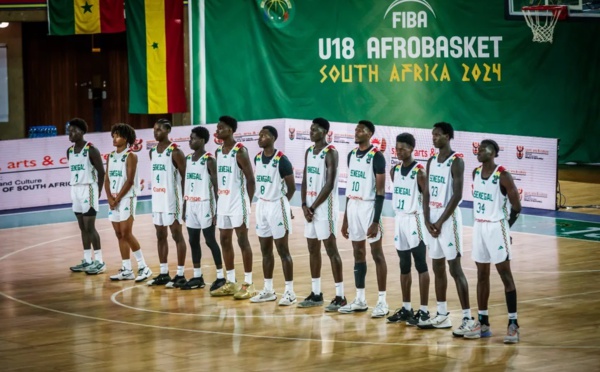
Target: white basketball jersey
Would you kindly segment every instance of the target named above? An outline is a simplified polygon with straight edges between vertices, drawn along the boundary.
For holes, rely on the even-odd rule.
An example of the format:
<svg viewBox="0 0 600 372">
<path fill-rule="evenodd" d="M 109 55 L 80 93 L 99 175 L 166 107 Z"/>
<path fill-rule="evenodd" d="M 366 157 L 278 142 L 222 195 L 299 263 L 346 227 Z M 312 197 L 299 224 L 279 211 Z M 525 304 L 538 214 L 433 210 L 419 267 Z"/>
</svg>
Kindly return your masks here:
<svg viewBox="0 0 600 372">
<path fill-rule="evenodd" d="M 373 168 L 373 162 L 375 154 L 380 150 L 374 146 L 371 150 L 360 159 L 356 155 L 358 148 L 352 149 L 348 170 L 348 175 L 346 189 L 346 197 L 348 198 L 369 201 L 374 201 L 376 194 L 375 174 Z"/>
<path fill-rule="evenodd" d="M 263 164 L 262 157 L 263 152 L 258 153 L 255 158 L 255 166 L 256 194 L 259 199 L 267 201 L 276 201 L 285 196 L 287 189 L 279 171 L 279 162 L 284 155 L 282 151 L 275 150 L 275 154 L 268 164 Z"/>
<path fill-rule="evenodd" d="M 213 185 L 208 170 L 208 159 L 215 159 L 211 153 L 206 152 L 198 160 L 194 161 L 192 160 L 193 154 L 189 154 L 186 158 L 186 167 L 185 188 L 184 199 L 189 202 L 202 202 L 207 201 L 211 203 L 211 207 L 214 204 L 215 198 Z"/>
<path fill-rule="evenodd" d="M 497 166 L 491 176 L 486 181 L 481 177 L 482 167 L 476 168 L 473 186 L 473 205 L 474 217 L 477 221 L 494 222 L 504 219 L 508 220 L 509 216 L 510 204 L 508 197 L 502 194 L 500 184 L 500 174 L 507 169 L 501 166 Z"/>
<path fill-rule="evenodd" d="M 151 150 L 152 158 L 151 162 L 152 166 L 152 212 L 171 213 L 180 214 L 182 209 L 182 201 L 181 178 L 179 172 L 174 165 L 172 153 L 177 148 L 177 144 L 171 143 L 162 153 L 158 153 L 156 146 Z"/>
<path fill-rule="evenodd" d="M 107 161 L 108 163 L 108 171 L 107 176 L 109 177 L 110 193 L 115 197 L 118 195 L 127 180 L 127 162 L 128 156 L 133 153 L 131 149 L 127 149 L 118 154 L 116 151 L 111 152 Z M 139 182 L 138 177 L 138 172 L 136 167 L 134 182 L 133 180 L 133 185 L 127 193 L 122 197 L 136 197 L 138 193 Z"/>
<path fill-rule="evenodd" d="M 453 190 L 452 191 L 453 179 L 451 169 L 453 161 L 462 156 L 456 152 L 451 155 L 442 163 L 438 163 L 437 159 L 439 154 L 434 155 L 430 163 L 428 178 L 429 182 L 430 208 L 445 208 L 452 196 Z"/>
<path fill-rule="evenodd" d="M 247 191 L 245 177 L 237 162 L 237 153 L 245 146 L 241 143 L 236 143 L 228 154 L 223 154 L 222 145 L 216 150 L 217 167 L 218 189 L 219 195 L 217 203 L 217 214 L 226 216 L 243 215 L 250 215 L 250 203 Z"/>
<path fill-rule="evenodd" d="M 318 154 L 314 154 L 314 145 L 308 149 L 306 168 L 306 185 L 307 189 L 306 196 L 307 207 L 311 207 L 326 183 L 326 175 L 327 171 L 326 160 L 326 156 L 328 152 L 335 149 L 334 145 L 329 145 L 322 149 Z M 314 212 L 313 220 L 332 220 L 337 214 L 339 210 L 338 172 L 336 171 L 333 189 L 326 199 Z"/>
<path fill-rule="evenodd" d="M 393 207 L 396 214 L 414 214 L 423 212 L 422 201 L 422 193 L 419 191 L 417 179 L 419 171 L 424 170 L 424 166 L 419 163 L 417 163 L 411 168 L 406 176 L 403 176 L 401 172 L 402 163 L 398 163 L 394 168 L 393 195 Z"/>
<path fill-rule="evenodd" d="M 68 161 L 70 172 L 70 186 L 79 185 L 87 185 L 99 182 L 98 179 L 97 171 L 90 161 L 90 147 L 93 145 L 89 142 L 87 142 L 79 153 L 74 153 L 74 145 L 68 149 L 69 156 Z"/>
</svg>

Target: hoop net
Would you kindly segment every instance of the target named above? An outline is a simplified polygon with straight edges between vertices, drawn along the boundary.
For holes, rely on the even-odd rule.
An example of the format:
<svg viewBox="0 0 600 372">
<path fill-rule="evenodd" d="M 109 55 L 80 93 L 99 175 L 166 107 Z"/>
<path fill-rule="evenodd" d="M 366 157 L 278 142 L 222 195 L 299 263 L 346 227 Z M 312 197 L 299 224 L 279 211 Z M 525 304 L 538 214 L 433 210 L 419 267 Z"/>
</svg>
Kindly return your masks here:
<svg viewBox="0 0 600 372">
<path fill-rule="evenodd" d="M 537 6 L 527 6 L 522 8 L 525 19 L 533 34 L 533 42 L 547 42 L 552 43 L 553 39 L 553 33 L 558 20 L 562 20 L 566 19 L 568 12 L 568 6 L 552 5 L 539 5 Z"/>
</svg>

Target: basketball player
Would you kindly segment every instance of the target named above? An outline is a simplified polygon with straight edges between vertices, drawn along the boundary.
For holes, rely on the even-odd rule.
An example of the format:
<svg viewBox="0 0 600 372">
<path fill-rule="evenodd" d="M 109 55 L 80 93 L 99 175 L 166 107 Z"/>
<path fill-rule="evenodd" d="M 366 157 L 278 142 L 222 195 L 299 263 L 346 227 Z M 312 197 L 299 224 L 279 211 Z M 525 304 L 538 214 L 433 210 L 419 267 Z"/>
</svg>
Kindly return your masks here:
<svg viewBox="0 0 600 372">
<path fill-rule="evenodd" d="M 75 118 L 69 121 L 68 131 L 69 139 L 73 144 L 67 151 L 67 155 L 70 172 L 70 178 L 72 205 L 81 233 L 83 248 L 83 258 L 80 264 L 70 267 L 72 272 L 85 272 L 91 274 L 98 274 L 106 271 L 106 265 L 103 260 L 99 235 L 95 227 L 96 216 L 99 206 L 99 199 L 105 174 L 100 153 L 97 148 L 85 140 L 84 136 L 88 129 L 87 124 L 83 119 Z M 92 246 L 94 250 L 94 259 L 92 259 Z"/>
<path fill-rule="evenodd" d="M 158 144 L 149 151 L 152 169 L 152 216 L 156 231 L 158 252 L 160 264 L 160 274 L 147 283 L 152 286 L 164 285 L 168 288 L 178 288 L 185 284 L 184 268 L 186 255 L 186 246 L 182 231 L 183 214 L 182 209 L 182 192 L 184 187 L 185 173 L 185 156 L 177 144 L 170 142 L 169 135 L 171 128 L 171 122 L 166 119 L 159 119 L 154 125 L 154 137 Z M 176 244 L 177 252 L 177 273 L 172 279 L 169 274 L 168 261 L 168 232 L 169 228 Z"/>
<path fill-rule="evenodd" d="M 342 262 L 338 251 L 336 238 L 339 209 L 338 180 L 338 153 L 334 146 L 327 143 L 326 137 L 330 127 L 330 122 L 323 118 L 315 118 L 310 128 L 310 139 L 314 144 L 305 152 L 305 165 L 301 190 L 302 208 L 306 220 L 304 234 L 306 238 L 310 256 L 310 266 L 312 282 L 312 291 L 306 299 L 298 304 L 298 307 L 314 307 L 323 305 L 323 295 L 321 291 L 321 240 L 324 245 L 331 263 L 335 286 L 336 295 L 325 310 L 329 312 L 337 312 L 340 307 L 347 305 L 344 293 Z"/>
<path fill-rule="evenodd" d="M 216 206 L 217 176 L 216 161 L 213 155 L 205 150 L 205 144 L 209 141 L 210 137 L 208 130 L 202 126 L 196 126 L 191 131 L 189 143 L 190 147 L 194 152 L 186 157 L 186 168 L 184 202 L 185 219 L 188 232 L 194 270 L 193 277 L 182 286 L 181 290 L 188 290 L 205 287 L 201 266 L 200 232 L 202 231 L 207 245 L 211 251 L 217 271 L 217 278 L 213 283 L 210 288 L 214 290 L 225 284 L 222 266 L 221 252 L 215 236 L 216 220 Z"/>
<path fill-rule="evenodd" d="M 510 262 L 512 255 L 509 230 L 518 218 L 521 208 L 518 190 L 510 173 L 502 166 L 496 165 L 494 159 L 498 156 L 499 146 L 495 141 L 487 139 L 482 141 L 478 150 L 477 160 L 483 164 L 473 171 L 473 202 L 474 220 L 472 257 L 476 263 L 478 275 L 477 292 L 479 320 L 464 334 L 465 338 L 473 339 L 491 336 L 488 314 L 488 304 L 490 289 L 490 264 L 494 264 L 503 282 L 508 312 L 508 325 L 507 334 L 504 339 L 504 343 L 519 343 L 519 326 L 517 322 L 517 294 L 510 266 Z"/>
<path fill-rule="evenodd" d="M 122 267 L 117 274 L 110 277 L 111 280 L 134 280 L 140 282 L 145 280 L 151 276 L 152 272 L 146 264 L 138 241 L 132 232 L 135 215 L 139 182 L 137 168 L 138 160 L 137 156 L 129 147 L 135 142 L 136 136 L 135 130 L 127 124 L 114 124 L 111 129 L 111 133 L 116 150 L 111 152 L 107 160 L 106 171 L 107 176 L 104 183 L 109 207 L 108 218 L 111 222 L 118 240 L 119 248 L 122 259 Z M 134 253 L 138 265 L 137 278 L 133 272 L 130 257 L 130 250 Z"/>
<path fill-rule="evenodd" d="M 447 287 L 446 264 L 447 260 L 451 276 L 454 278 L 462 308 L 463 318 L 462 324 L 453 332 L 454 336 L 461 337 L 473 323 L 469 301 L 468 284 L 461 266 L 461 260 L 463 248 L 462 223 L 462 215 L 458 206 L 462 198 L 464 167 L 462 156 L 452 150 L 450 142 L 454 137 L 454 129 L 449 123 L 441 122 L 435 124 L 432 132 L 433 144 L 435 148 L 439 149 L 439 153 L 431 157 L 427 164 L 428 184 L 423 193 L 423 203 L 425 219 L 425 224 L 430 235 L 429 244 L 429 252 L 435 277 L 435 287 L 437 303 L 437 316 L 419 322 L 418 327 L 424 329 L 443 329 L 452 327 L 451 321 L 448 315 L 446 297 Z"/>
<path fill-rule="evenodd" d="M 425 167 L 414 160 L 413 155 L 415 144 L 415 137 L 408 133 L 401 133 L 396 138 L 396 153 L 399 163 L 391 169 L 390 174 L 393 184 L 393 208 L 395 212 L 395 245 L 399 257 L 400 269 L 400 280 L 404 305 L 386 320 L 391 323 L 405 323 L 409 325 L 416 325 L 420 320 L 424 321 L 429 318 L 428 306 L 429 288 L 430 281 L 426 258 L 425 227 L 423 216 L 422 197 L 422 192 L 427 186 Z M 414 257 L 415 267 L 419 275 L 420 303 L 420 308 L 415 315 L 411 305 L 411 287 L 412 283 L 411 268 L 411 257 Z"/>
<path fill-rule="evenodd" d="M 273 285 L 273 273 L 274 267 L 273 244 L 274 243 L 281 260 L 285 281 L 285 289 L 278 306 L 289 306 L 297 302 L 296 296 L 293 289 L 293 260 L 289 251 L 288 238 L 292 231 L 290 207 L 289 203 L 295 191 L 295 184 L 292 165 L 283 152 L 275 149 L 274 145 L 278 135 L 276 128 L 265 125 L 259 133 L 258 146 L 264 150 L 257 154 L 254 160 L 258 202 L 256 206 L 256 229 L 261 248 L 264 278 L 264 289 L 249 300 L 255 303 L 277 300 Z"/>
<path fill-rule="evenodd" d="M 368 308 L 365 295 L 365 279 L 367 270 L 366 257 L 366 240 L 370 243 L 372 255 L 376 265 L 377 279 L 379 291 L 378 301 L 371 315 L 374 318 L 381 318 L 388 314 L 389 310 L 386 300 L 386 287 L 387 267 L 382 248 L 382 239 L 383 233 L 380 219 L 385 196 L 385 158 L 378 148 L 371 144 L 371 138 L 376 130 L 373 123 L 367 120 L 361 120 L 355 128 L 355 142 L 358 146 L 348 154 L 348 175 L 346 191 L 347 202 L 341 231 L 343 236 L 352 241 L 355 262 L 354 271 L 357 294 L 353 302 L 339 308 L 339 313 L 365 312 Z"/>
<path fill-rule="evenodd" d="M 224 261 L 227 272 L 226 282 L 222 287 L 210 292 L 212 296 L 226 296 L 233 295 L 235 299 L 248 299 L 256 295 L 252 279 L 252 252 L 248 237 L 248 227 L 250 211 L 250 202 L 254 196 L 255 188 L 255 181 L 251 162 L 247 150 L 241 142 L 236 142 L 234 136 L 238 124 L 235 118 L 228 116 L 221 116 L 217 125 L 216 137 L 224 142 L 216 151 L 218 183 L 217 225 L 220 230 L 220 238 Z M 236 281 L 232 238 L 234 229 L 236 233 L 238 243 L 242 253 L 245 274 L 243 283 L 238 289 Z"/>
</svg>

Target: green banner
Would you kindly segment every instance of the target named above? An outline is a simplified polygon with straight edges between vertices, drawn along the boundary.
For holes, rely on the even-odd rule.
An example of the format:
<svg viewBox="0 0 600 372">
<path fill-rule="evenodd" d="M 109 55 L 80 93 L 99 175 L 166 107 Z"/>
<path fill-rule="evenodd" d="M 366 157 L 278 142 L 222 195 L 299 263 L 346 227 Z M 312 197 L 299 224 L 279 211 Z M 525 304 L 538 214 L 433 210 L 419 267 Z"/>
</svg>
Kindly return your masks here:
<svg viewBox="0 0 600 372">
<path fill-rule="evenodd" d="M 282 118 L 311 119 L 318 116 L 341 122 L 356 122 L 362 118 L 384 125 L 430 128 L 436 121 L 449 121 L 457 130 L 561 138 L 559 162 L 600 162 L 600 154 L 593 140 L 600 135 L 600 71 L 600 22 L 560 22 L 555 31 L 553 43 L 533 43 L 531 32 L 523 20 L 506 20 L 503 0 L 480 2 L 468 0 L 241 0 L 237 1 L 199 0 L 190 2 L 190 19 L 192 120 L 194 124 L 216 122 L 220 115 L 229 114 L 243 120 Z"/>
</svg>

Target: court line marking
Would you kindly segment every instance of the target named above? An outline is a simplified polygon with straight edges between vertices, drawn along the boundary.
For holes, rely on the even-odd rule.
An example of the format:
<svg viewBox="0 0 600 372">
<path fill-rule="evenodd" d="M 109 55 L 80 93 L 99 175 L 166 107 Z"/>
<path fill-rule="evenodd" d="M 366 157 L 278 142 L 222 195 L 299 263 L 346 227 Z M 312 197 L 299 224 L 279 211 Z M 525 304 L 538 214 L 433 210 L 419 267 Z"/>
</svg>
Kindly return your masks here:
<svg viewBox="0 0 600 372">
<path fill-rule="evenodd" d="M 86 319 L 126 325 L 165 330 L 218 335 L 225 336 L 236 336 L 260 339 L 278 340 L 293 341 L 337 343 L 350 344 L 388 346 L 440 346 L 440 340 L 435 340 L 430 343 L 392 343 L 361 341 L 337 340 L 308 338 L 273 336 L 266 336 L 229 332 L 224 332 L 201 330 L 193 330 L 184 328 L 160 326 L 95 317 L 53 309 L 38 305 L 19 299 L 0 291 L 0 295 L 6 298 L 26 306 L 63 315 L 71 316 Z M 589 349 L 591 350 L 600 349 L 600 346 L 565 346 L 527 345 L 519 344 L 519 349 L 575 349 L 579 350 L 584 349 Z M 39 246 L 45 244 L 80 236 L 76 234 L 29 246 L 0 257 L 0 262 L 13 255 Z M 484 345 L 472 343 L 469 347 L 484 349 L 493 349 L 510 347 L 503 344 L 493 345 Z M 469 344 L 449 343 L 442 346 L 454 348 L 464 347 Z M 571 294 L 569 295 L 554 297 L 555 298 L 577 295 L 578 294 Z M 111 229 L 103 229 L 99 231 L 105 231 Z M 499 304 L 491 306 L 501 306 Z"/>
<path fill-rule="evenodd" d="M 484 345 L 473 343 L 459 341 L 440 345 L 440 339 L 433 340 L 429 343 L 395 343 L 360 341 L 321 339 L 297 337 L 271 336 L 256 335 L 243 333 L 201 330 L 197 330 L 185 328 L 160 326 L 148 324 L 116 320 L 97 317 L 74 313 L 53 309 L 33 304 L 13 297 L 0 291 L 0 295 L 21 304 L 41 310 L 49 311 L 54 313 L 86 319 L 130 326 L 136 326 L 155 329 L 217 335 L 234 337 L 234 336 L 260 339 L 290 341 L 315 342 L 324 343 L 334 343 L 382 346 L 440 346 L 454 348 L 469 347 L 483 349 L 495 349 L 511 347 L 503 344 L 490 344 Z M 564 345 L 566 346 L 526 345 L 521 343 L 516 347 L 519 349 L 534 349 L 536 350 L 543 349 L 549 350 L 558 349 L 582 350 L 580 349 L 595 350 L 600 349 L 600 346 L 580 346 Z"/>
</svg>

